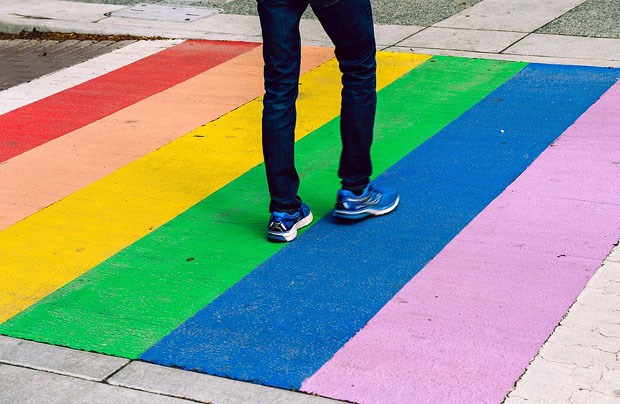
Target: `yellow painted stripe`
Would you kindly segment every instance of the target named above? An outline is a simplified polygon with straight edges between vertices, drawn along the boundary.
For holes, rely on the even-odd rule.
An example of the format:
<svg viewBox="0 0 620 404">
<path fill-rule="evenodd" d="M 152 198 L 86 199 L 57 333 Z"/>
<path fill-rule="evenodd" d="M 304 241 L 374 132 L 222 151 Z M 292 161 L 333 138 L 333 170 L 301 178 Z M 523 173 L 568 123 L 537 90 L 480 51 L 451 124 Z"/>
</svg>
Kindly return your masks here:
<svg viewBox="0 0 620 404">
<path fill-rule="evenodd" d="M 0 232 L 0 323 L 13 316 L 181 213 L 261 162 L 260 131 L 262 100 L 258 98 L 228 114 L 135 161 L 31 216 Z M 336 62 L 332 60 L 302 76 L 298 106 L 298 138 L 302 137 L 339 115 L 340 77 Z M 425 55 L 379 53 L 378 88 L 382 88 L 429 58 Z"/>
</svg>

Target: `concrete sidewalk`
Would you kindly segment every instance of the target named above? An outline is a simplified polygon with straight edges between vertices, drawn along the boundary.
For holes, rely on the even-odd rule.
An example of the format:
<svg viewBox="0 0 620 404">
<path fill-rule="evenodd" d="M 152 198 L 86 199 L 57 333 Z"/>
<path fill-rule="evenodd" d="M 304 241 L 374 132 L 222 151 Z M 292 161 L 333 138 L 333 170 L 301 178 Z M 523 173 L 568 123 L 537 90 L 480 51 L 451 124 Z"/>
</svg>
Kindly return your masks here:
<svg viewBox="0 0 620 404">
<path fill-rule="evenodd" d="M 486 0 L 431 25 L 397 25 L 389 18 L 390 2 L 377 2 L 375 14 L 384 15 L 376 30 L 378 46 L 382 50 L 539 62 L 620 67 L 620 28 L 614 23 L 620 16 L 617 3 L 612 0 L 557 0 L 543 2 L 532 0 L 507 3 L 503 0 Z M 251 41 L 260 41 L 260 29 L 257 17 L 250 15 L 215 14 L 203 13 L 204 8 L 190 8 L 180 1 L 177 5 L 155 4 L 143 4 L 139 6 L 48 0 L 27 0 L 18 2 L 2 0 L 0 4 L 0 31 L 13 32 L 32 29 L 103 34 L 129 34 L 139 36 L 160 36 L 168 38 L 182 38 Z M 445 1 L 435 0 L 421 3 L 407 11 L 407 20 L 425 22 L 426 14 L 444 16 L 441 11 L 447 6 Z M 306 18 L 301 25 L 305 45 L 332 46 L 316 20 Z M 242 9 L 247 10 L 246 0 Z"/>
<path fill-rule="evenodd" d="M 521 1 L 483 0 L 463 10 L 451 8 L 452 15 L 441 14 L 448 1 L 420 2 L 429 9 L 420 8 L 391 19 L 389 2 L 376 1 L 376 14 L 380 16 L 376 29 L 379 50 L 400 52 L 569 65 L 620 67 L 620 27 L 604 22 L 620 18 L 620 8 L 612 1 L 585 0 Z M 258 20 L 244 2 L 220 3 L 223 10 L 244 10 L 245 15 L 218 12 L 201 18 L 184 0 L 176 4 L 140 6 L 44 0 L 27 0 L 19 2 L 0 0 L 0 32 L 31 30 L 166 37 L 168 41 L 130 41 L 103 46 L 91 43 L 74 46 L 65 59 L 66 65 L 40 67 L 34 77 L 25 75 L 0 94 L 0 116 L 179 44 L 185 39 L 201 39 L 250 42 L 261 42 Z M 329 403 L 337 400 L 161 366 L 141 361 L 77 350 L 0 335 L 0 403 L 96 403 L 100 402 L 155 403 L 209 402 L 218 403 Z M 615 404 L 620 400 L 620 251 L 617 246 L 593 277 L 556 329 L 504 402 L 511 404 L 544 403 Z M 316 21 L 310 18 L 302 21 L 304 46 L 332 46 Z M 610 97 L 594 125 L 617 125 L 613 117 L 620 113 L 613 101 Z M 619 138 L 609 136 L 602 140 L 593 140 L 588 148 L 605 141 L 609 150 L 618 150 Z M 605 177 L 610 196 L 618 194 L 617 177 Z M 20 59 L 44 65 L 45 59 L 30 58 L 24 53 Z M 421 14 L 440 15 L 442 20 L 425 20 Z M 18 47 L 7 46 L 4 52 L 15 55 Z M 411 22 L 419 21 L 421 25 L 402 25 L 402 21 Z M 0 176 L 7 170 L 7 165 L 0 165 Z M 588 235 L 584 244 L 592 243 Z M 358 401 L 382 403 L 376 400 Z"/>
</svg>

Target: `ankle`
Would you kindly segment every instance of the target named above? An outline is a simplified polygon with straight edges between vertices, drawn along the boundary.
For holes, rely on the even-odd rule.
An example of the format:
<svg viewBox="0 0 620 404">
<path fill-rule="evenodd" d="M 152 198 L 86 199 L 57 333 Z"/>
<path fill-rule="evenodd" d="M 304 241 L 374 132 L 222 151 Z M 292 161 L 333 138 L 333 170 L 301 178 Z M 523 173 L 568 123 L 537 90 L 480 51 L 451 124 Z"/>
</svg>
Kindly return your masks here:
<svg viewBox="0 0 620 404">
<path fill-rule="evenodd" d="M 361 196 L 365 192 L 368 185 L 369 184 L 363 184 L 365 185 L 353 186 L 343 186 L 343 189 L 352 193 L 357 196 Z"/>
</svg>

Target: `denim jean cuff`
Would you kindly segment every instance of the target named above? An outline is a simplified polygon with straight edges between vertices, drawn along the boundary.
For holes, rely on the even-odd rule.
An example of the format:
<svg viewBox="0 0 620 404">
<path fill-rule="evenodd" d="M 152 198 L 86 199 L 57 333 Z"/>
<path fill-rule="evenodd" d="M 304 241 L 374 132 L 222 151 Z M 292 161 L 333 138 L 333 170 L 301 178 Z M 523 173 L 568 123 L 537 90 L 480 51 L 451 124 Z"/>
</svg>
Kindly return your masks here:
<svg viewBox="0 0 620 404">
<path fill-rule="evenodd" d="M 366 188 L 370 181 L 369 180 L 365 180 L 364 182 L 349 184 L 342 183 L 342 189 L 355 192 L 356 191 L 360 191 Z"/>
</svg>

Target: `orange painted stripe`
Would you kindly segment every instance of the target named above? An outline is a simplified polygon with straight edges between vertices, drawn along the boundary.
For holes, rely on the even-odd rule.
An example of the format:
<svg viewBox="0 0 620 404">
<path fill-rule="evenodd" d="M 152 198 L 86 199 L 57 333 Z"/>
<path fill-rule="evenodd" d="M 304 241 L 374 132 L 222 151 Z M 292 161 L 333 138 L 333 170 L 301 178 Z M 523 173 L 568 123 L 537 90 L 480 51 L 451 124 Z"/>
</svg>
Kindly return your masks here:
<svg viewBox="0 0 620 404">
<path fill-rule="evenodd" d="M 11 159 L 0 165 L 0 231 L 22 219 L 86 186 L 134 160 L 155 150 L 198 127 L 263 94 L 261 47 L 250 51 L 179 84 L 108 116 Z M 306 72 L 333 57 L 333 49 L 303 47 L 302 71 Z"/>
</svg>

